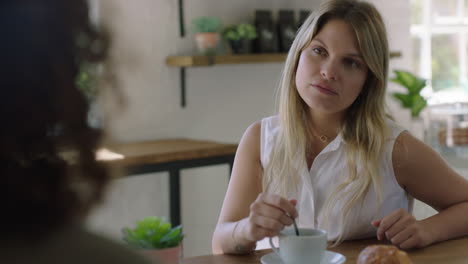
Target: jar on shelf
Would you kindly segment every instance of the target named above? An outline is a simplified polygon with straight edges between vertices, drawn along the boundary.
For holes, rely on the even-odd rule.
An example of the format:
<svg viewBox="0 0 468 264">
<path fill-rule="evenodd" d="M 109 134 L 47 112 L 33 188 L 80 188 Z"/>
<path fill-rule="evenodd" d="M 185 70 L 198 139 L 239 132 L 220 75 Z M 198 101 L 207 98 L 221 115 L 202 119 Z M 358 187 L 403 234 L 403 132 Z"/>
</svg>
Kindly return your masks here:
<svg viewBox="0 0 468 264">
<path fill-rule="evenodd" d="M 272 16 L 272 12 L 269 10 L 255 10 L 255 25 L 257 33 L 257 37 L 255 40 L 254 51 L 257 53 L 277 53 L 279 49 L 278 48 L 278 40 L 277 31 L 274 24 Z"/>
</svg>

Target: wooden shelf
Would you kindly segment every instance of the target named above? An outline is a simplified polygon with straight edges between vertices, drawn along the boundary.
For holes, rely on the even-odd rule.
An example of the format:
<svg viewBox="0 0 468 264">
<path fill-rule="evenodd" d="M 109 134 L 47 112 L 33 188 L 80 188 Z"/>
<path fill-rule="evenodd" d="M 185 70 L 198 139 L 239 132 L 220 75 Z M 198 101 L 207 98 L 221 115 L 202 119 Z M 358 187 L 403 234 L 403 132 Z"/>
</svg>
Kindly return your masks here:
<svg viewBox="0 0 468 264">
<path fill-rule="evenodd" d="M 198 67 L 218 65 L 248 64 L 257 63 L 281 63 L 286 60 L 287 54 L 285 53 L 275 53 L 273 54 L 256 54 L 234 55 L 200 56 L 202 55 L 190 56 L 168 56 L 166 59 L 166 65 L 174 67 L 179 67 L 180 73 L 180 87 L 181 107 L 186 107 L 186 68 L 191 67 Z M 390 53 L 390 58 L 402 57 L 401 52 L 395 51 Z"/>
<path fill-rule="evenodd" d="M 287 53 L 276 53 L 274 54 L 257 54 L 235 55 L 228 55 L 206 56 L 170 56 L 166 58 L 166 65 L 174 67 L 193 67 L 208 66 L 224 64 L 238 64 L 261 63 L 280 63 L 286 61 Z M 401 57 L 401 52 L 390 52 L 390 58 Z"/>
<path fill-rule="evenodd" d="M 185 67 L 204 66 L 208 66 L 218 64 L 236 64 L 259 63 L 264 63 L 281 62 L 285 61 L 287 54 L 277 53 L 279 54 L 257 54 L 235 55 L 200 56 L 171 56 L 167 57 L 166 62 L 167 65 L 177 67 Z"/>
</svg>

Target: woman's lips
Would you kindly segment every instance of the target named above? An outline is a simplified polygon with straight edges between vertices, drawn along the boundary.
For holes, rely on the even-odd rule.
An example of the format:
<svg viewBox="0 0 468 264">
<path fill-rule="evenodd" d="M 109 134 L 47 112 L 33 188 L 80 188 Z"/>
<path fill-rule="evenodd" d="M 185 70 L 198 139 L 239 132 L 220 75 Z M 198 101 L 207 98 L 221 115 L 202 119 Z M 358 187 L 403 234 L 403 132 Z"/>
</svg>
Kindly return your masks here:
<svg viewBox="0 0 468 264">
<path fill-rule="evenodd" d="M 337 95 L 339 94 L 334 91 L 328 88 L 318 85 L 312 85 L 312 87 L 316 88 L 318 91 L 324 94 L 331 95 Z"/>
</svg>

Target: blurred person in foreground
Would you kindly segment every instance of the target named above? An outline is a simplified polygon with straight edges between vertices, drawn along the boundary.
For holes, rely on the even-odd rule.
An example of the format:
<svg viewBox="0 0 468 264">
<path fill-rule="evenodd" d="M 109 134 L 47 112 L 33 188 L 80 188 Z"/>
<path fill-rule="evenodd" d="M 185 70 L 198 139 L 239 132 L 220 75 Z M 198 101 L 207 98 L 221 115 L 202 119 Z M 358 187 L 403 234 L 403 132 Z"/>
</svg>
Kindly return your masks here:
<svg viewBox="0 0 468 264">
<path fill-rule="evenodd" d="M 104 166 L 96 161 L 95 152 L 102 136 L 101 130 L 90 127 L 87 120 L 89 105 L 75 83 L 81 65 L 102 62 L 105 58 L 108 45 L 107 38 L 93 27 L 89 21 L 87 1 L 83 0 L 1 0 L 0 5 L 0 44 L 1 62 L 0 85 L 1 89 L 0 122 L 3 127 L 0 133 L 0 178 L 3 189 L 0 193 L 3 215 L 0 219 L 0 225 L 3 229 L 0 241 L 0 263 L 148 263 L 144 258 L 125 247 L 95 235 L 85 230 L 83 223 L 90 209 L 101 200 L 105 188 L 109 180 L 109 175 Z M 73 154 L 66 159 L 64 153 Z"/>
</svg>

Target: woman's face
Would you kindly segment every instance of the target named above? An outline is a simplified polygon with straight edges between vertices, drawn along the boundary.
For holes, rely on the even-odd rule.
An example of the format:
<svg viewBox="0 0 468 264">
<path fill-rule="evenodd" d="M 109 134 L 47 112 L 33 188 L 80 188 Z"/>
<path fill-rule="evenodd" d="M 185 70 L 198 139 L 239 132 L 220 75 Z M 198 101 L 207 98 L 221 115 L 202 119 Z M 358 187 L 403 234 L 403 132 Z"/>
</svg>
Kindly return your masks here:
<svg viewBox="0 0 468 264">
<path fill-rule="evenodd" d="M 342 20 L 336 19 L 329 20 L 313 39 L 310 44 L 301 52 L 296 73 L 296 78 L 295 80 L 298 92 L 305 103 L 315 112 L 320 112 L 329 114 L 342 113 L 353 103 L 362 90 L 364 84 L 368 73 L 368 69 L 361 55 L 356 36 L 352 27 Z"/>
</svg>

